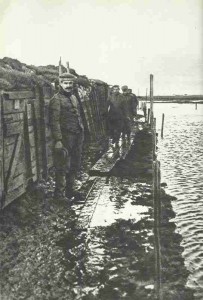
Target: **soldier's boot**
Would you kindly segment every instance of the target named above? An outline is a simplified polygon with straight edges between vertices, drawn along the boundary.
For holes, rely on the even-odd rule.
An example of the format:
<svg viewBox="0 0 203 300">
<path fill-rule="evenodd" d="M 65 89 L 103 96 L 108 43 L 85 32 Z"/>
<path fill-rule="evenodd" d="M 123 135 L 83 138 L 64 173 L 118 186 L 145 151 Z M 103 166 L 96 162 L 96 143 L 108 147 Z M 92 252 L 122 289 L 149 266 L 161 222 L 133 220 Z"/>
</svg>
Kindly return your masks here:
<svg viewBox="0 0 203 300">
<path fill-rule="evenodd" d="M 71 174 L 67 174 L 66 177 L 66 182 L 65 193 L 67 197 L 72 198 L 74 195 L 74 189 L 73 187 L 75 179 L 75 175 Z"/>
<path fill-rule="evenodd" d="M 65 202 L 70 202 L 69 198 L 68 197 L 67 198 L 65 194 L 66 184 L 66 175 L 64 173 L 60 172 L 56 172 L 56 185 L 55 189 L 54 196 L 56 200 L 57 201 L 62 202 L 67 201 Z"/>
<path fill-rule="evenodd" d="M 75 180 L 76 176 L 75 174 L 68 174 L 66 177 L 66 196 L 69 198 L 73 198 L 74 196 L 74 200 L 79 201 L 77 200 L 82 200 L 83 198 L 83 194 L 76 188 L 74 182 L 75 184 Z"/>
</svg>

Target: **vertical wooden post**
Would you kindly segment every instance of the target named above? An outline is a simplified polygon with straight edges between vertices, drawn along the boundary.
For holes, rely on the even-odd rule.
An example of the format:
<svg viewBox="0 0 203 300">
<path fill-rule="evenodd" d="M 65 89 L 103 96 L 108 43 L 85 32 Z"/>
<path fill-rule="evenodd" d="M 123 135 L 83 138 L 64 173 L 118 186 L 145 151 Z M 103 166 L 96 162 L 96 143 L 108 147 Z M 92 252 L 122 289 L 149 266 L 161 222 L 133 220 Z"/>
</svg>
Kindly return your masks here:
<svg viewBox="0 0 203 300">
<path fill-rule="evenodd" d="M 154 232 L 155 252 L 155 280 L 156 278 L 155 284 L 155 288 L 157 296 L 157 299 L 162 300 L 162 296 L 161 275 L 161 251 L 160 234 L 161 214 L 161 208 L 160 187 L 160 162 L 156 160 L 156 161 L 153 162 L 153 191 L 154 211 Z"/>
<path fill-rule="evenodd" d="M 47 159 L 47 155 L 46 140 L 46 136 L 45 117 L 45 104 L 43 92 L 42 88 L 38 87 L 36 87 L 36 100 L 39 101 L 39 121 L 40 129 L 39 127 L 40 139 L 40 143 L 42 151 L 42 171 L 43 169 L 42 177 L 45 179 L 47 179 L 48 174 Z"/>
<path fill-rule="evenodd" d="M 148 108 L 147 122 L 149 125 L 150 121 L 150 108 Z"/>
<path fill-rule="evenodd" d="M 161 134 L 161 138 L 163 138 L 163 134 L 164 124 L 164 118 L 165 116 L 163 112 L 162 117 L 162 121 Z"/>
<path fill-rule="evenodd" d="M 31 179 L 34 183 L 37 179 L 37 166 L 38 164 L 36 146 L 35 140 L 36 138 L 35 133 L 36 135 L 36 130 L 34 120 L 34 113 L 32 104 L 32 100 L 29 100 L 26 104 L 25 108 L 24 127 L 24 133 L 25 147 L 24 145 L 25 151 L 26 171 L 26 181 L 27 183 L 31 181 Z"/>
<path fill-rule="evenodd" d="M 66 62 L 66 65 L 67 73 L 71 73 L 70 72 L 69 62 Z"/>
<path fill-rule="evenodd" d="M 28 103 L 25 103 L 24 123 L 24 139 L 25 143 L 24 147 L 25 155 L 25 175 L 26 183 L 28 183 L 32 176 L 31 159 L 30 143 L 29 136 L 29 127 L 30 123 L 28 109 Z"/>
<path fill-rule="evenodd" d="M 195 103 L 195 108 L 197 111 L 197 103 Z"/>
<path fill-rule="evenodd" d="M 59 65 L 59 76 L 63 75 L 62 74 L 62 69 L 61 58 L 60 56 Z"/>
<path fill-rule="evenodd" d="M 156 118 L 153 118 L 153 148 L 154 158 L 156 158 Z"/>
<path fill-rule="evenodd" d="M 32 103 L 33 116 L 34 134 L 35 146 L 36 158 L 37 176 L 38 180 L 40 180 L 42 179 L 43 167 L 43 162 L 42 164 L 43 158 L 42 152 L 41 133 L 41 115 L 40 104 L 39 87 L 36 86 L 35 89 L 35 98 L 33 102 Z"/>
<path fill-rule="evenodd" d="M 153 119 L 153 76 L 154 75 L 150 74 L 150 121 L 152 127 L 153 125 L 152 126 L 153 121 L 152 123 Z"/>
<path fill-rule="evenodd" d="M 158 226 L 160 226 L 161 220 L 161 170 L 160 163 L 161 162 L 157 161 L 157 191 L 158 207 Z"/>
</svg>

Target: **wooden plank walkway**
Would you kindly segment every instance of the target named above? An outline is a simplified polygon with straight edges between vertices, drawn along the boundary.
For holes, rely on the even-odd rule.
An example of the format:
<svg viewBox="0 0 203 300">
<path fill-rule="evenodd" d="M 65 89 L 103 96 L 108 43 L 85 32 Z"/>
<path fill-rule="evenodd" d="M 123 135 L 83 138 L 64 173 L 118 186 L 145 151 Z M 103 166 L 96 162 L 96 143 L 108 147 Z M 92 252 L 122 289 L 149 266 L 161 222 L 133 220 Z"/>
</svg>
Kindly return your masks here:
<svg viewBox="0 0 203 300">
<path fill-rule="evenodd" d="M 139 130 L 137 126 L 134 126 L 129 141 L 126 141 L 126 139 L 120 139 L 118 147 L 110 145 L 108 149 L 96 163 L 89 171 L 89 175 L 92 176 L 108 176 L 115 165 L 118 161 L 123 160 L 125 159 L 130 150 L 136 134 Z"/>
<path fill-rule="evenodd" d="M 140 127 L 134 125 L 131 135 L 130 140 L 127 142 L 126 140 L 120 139 L 119 143 L 119 147 L 113 147 L 111 144 L 108 149 L 96 163 L 89 171 L 89 177 L 87 180 L 90 184 L 89 191 L 83 203 L 78 204 L 73 206 L 75 211 L 78 216 L 76 226 L 76 228 L 83 230 L 87 230 L 91 223 L 93 216 L 98 204 L 103 196 L 103 192 L 105 187 L 108 183 L 108 178 L 111 174 L 111 171 L 118 161 L 125 159 L 131 149 L 135 138 L 138 131 L 143 129 L 144 125 L 144 121 Z"/>
</svg>

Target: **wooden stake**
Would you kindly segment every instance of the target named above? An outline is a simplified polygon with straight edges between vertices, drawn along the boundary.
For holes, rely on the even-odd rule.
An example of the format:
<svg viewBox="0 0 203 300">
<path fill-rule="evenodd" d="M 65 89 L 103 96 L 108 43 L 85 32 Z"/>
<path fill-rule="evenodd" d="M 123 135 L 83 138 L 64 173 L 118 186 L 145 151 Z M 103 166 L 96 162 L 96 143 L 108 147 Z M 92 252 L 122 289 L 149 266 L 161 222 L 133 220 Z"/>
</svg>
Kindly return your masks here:
<svg viewBox="0 0 203 300">
<path fill-rule="evenodd" d="M 161 138 L 163 138 L 164 122 L 164 118 L 165 116 L 163 112 L 162 117 L 162 121 L 161 134 Z"/>
<path fill-rule="evenodd" d="M 150 121 L 152 127 L 153 119 L 153 76 L 154 75 L 150 74 Z"/>
<path fill-rule="evenodd" d="M 195 103 L 195 108 L 197 111 L 197 103 Z"/>
<path fill-rule="evenodd" d="M 147 122 L 149 125 L 150 121 L 150 108 L 148 108 Z"/>
<path fill-rule="evenodd" d="M 155 285 L 155 290 L 157 294 L 157 299 L 162 300 L 163 300 L 162 293 L 162 287 L 161 260 L 161 253 L 160 234 L 161 214 L 161 209 L 160 188 L 160 162 L 156 160 L 156 161 L 153 162 L 153 182 L 152 186 L 153 190 L 153 194 L 154 214 L 154 242 L 155 247 L 154 251 L 155 255 L 155 274 L 156 278 Z"/>
<path fill-rule="evenodd" d="M 69 62 L 66 62 L 67 69 L 67 73 L 71 73 L 70 72 Z"/>
<path fill-rule="evenodd" d="M 61 58 L 60 56 L 59 65 L 59 76 L 63 75 L 62 74 L 62 69 Z"/>
<path fill-rule="evenodd" d="M 153 134 L 153 154 L 154 160 L 156 158 L 155 153 L 156 155 L 156 118 L 153 118 L 153 128 L 152 126 Z"/>
</svg>

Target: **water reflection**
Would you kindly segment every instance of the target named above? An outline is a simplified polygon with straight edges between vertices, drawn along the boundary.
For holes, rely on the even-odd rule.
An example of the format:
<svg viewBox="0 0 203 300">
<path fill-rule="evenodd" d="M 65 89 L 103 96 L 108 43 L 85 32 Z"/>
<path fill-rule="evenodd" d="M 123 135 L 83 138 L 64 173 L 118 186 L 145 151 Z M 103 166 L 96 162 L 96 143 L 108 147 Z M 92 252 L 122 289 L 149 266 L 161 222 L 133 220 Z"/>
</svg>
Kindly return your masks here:
<svg viewBox="0 0 203 300">
<path fill-rule="evenodd" d="M 128 190 L 128 185 L 125 184 L 125 182 L 119 182 L 119 179 L 115 178 L 110 178 L 109 183 L 102 188 L 102 193 L 97 204 L 97 208 L 94 213 L 93 217 L 90 224 L 90 227 L 101 226 L 107 226 L 113 223 L 118 219 L 125 219 L 123 220 L 135 219 L 137 222 L 142 219 L 144 213 L 147 213 L 149 210 L 147 206 L 139 205 L 133 206 L 131 201 L 128 200 L 133 200 L 142 195 L 139 185 L 133 184 Z"/>
<path fill-rule="evenodd" d="M 98 203 L 87 234 L 87 245 L 85 257 L 85 274 L 83 278 L 83 285 L 78 287 L 78 293 L 82 299 L 103 299 L 109 300 L 126 299 L 155 299 L 154 282 L 154 257 L 153 234 L 152 230 L 153 226 L 152 211 L 149 204 L 148 198 L 152 199 L 150 192 L 147 196 L 144 191 L 149 188 L 148 184 L 137 183 L 126 179 L 122 180 L 118 178 L 112 177 L 109 182 L 102 190 L 102 194 Z M 139 202 L 142 198 L 142 205 L 137 205 L 137 198 Z"/>
</svg>

